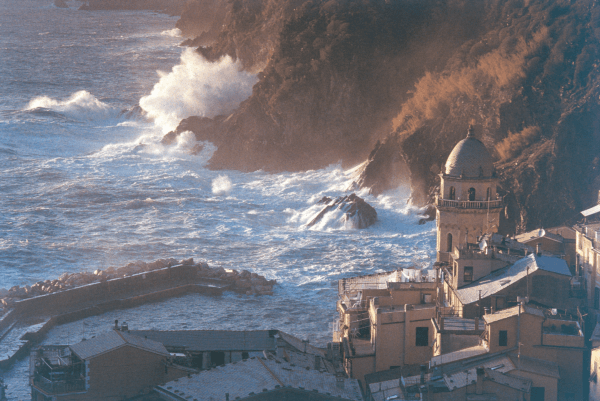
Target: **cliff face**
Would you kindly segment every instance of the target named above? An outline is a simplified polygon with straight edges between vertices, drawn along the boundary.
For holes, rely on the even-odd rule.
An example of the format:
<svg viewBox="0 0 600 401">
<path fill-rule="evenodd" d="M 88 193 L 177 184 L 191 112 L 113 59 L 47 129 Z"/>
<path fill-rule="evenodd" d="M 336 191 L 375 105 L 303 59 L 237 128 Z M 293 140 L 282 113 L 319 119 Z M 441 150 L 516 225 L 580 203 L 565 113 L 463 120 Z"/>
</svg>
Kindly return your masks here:
<svg viewBox="0 0 600 401">
<path fill-rule="evenodd" d="M 211 140 L 219 147 L 209 164 L 214 168 L 292 170 L 319 168 L 341 160 L 347 167 L 364 161 L 356 183 L 377 193 L 408 179 L 408 167 L 415 202 L 426 203 L 437 184 L 440 169 L 453 146 L 464 137 L 468 123 L 474 124 L 478 136 L 493 152 L 509 204 L 506 230 L 563 223 L 589 204 L 598 186 L 599 104 L 598 44 L 600 40 L 600 7 L 592 0 L 559 1 L 549 0 L 409 0 L 400 2 L 336 0 L 326 1 L 259 0 L 248 2 L 237 0 L 194 0 L 189 3 L 178 25 L 188 36 L 198 36 L 189 42 L 207 46 L 198 50 L 210 61 L 226 54 L 241 60 L 246 70 L 262 71 L 251 95 L 233 114 L 212 119 L 192 117 L 182 122 L 176 132 L 192 130 L 200 140 Z M 211 19 L 207 12 L 220 17 Z"/>
<path fill-rule="evenodd" d="M 395 128 L 381 147 L 386 153 L 403 152 L 411 170 L 414 197 L 417 202 L 428 201 L 438 182 L 437 175 L 454 145 L 464 137 L 468 123 L 473 123 L 480 138 L 493 152 L 501 179 L 501 191 L 508 201 L 507 215 L 501 227 L 506 232 L 562 224 L 577 217 L 577 212 L 593 203 L 600 185 L 598 172 L 600 107 L 599 96 L 598 44 L 600 37 L 600 11 L 592 1 L 580 1 L 570 4 L 551 1 L 529 2 L 527 8 L 519 1 L 488 4 L 488 31 L 477 40 L 464 43 L 439 72 L 428 73 L 416 82 L 413 95 L 401 107 L 395 122 Z M 361 184 L 376 189 L 385 188 L 380 175 L 364 173 L 361 177 Z M 386 164 L 387 155 L 380 150 L 372 159 L 380 164 Z"/>
</svg>

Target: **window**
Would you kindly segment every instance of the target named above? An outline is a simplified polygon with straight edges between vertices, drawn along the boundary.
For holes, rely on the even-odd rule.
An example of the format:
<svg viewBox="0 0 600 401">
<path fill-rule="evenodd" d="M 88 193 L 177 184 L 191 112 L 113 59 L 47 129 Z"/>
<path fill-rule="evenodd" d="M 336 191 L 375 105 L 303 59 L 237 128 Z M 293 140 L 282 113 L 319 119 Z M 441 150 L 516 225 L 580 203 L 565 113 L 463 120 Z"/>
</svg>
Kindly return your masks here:
<svg viewBox="0 0 600 401">
<path fill-rule="evenodd" d="M 505 330 L 500 330 L 499 333 L 499 346 L 507 346 L 507 331 Z"/>
<path fill-rule="evenodd" d="M 447 235 L 447 252 L 452 252 L 452 235 L 453 234 L 449 233 Z"/>
<path fill-rule="evenodd" d="M 427 346 L 429 345 L 428 338 L 428 327 L 417 327 L 416 330 L 416 346 Z"/>
<path fill-rule="evenodd" d="M 469 201 L 475 201 L 475 199 L 476 193 L 475 188 L 469 188 L 468 193 L 468 197 Z"/>
<path fill-rule="evenodd" d="M 491 188 L 487 188 L 486 196 L 486 200 L 489 201 L 491 200 Z"/>
<path fill-rule="evenodd" d="M 449 195 L 449 199 L 451 200 L 455 200 L 456 195 L 455 193 L 455 189 L 452 185 L 452 187 L 450 187 Z"/>
<path fill-rule="evenodd" d="M 464 269 L 464 282 L 472 282 L 473 280 L 473 267 L 471 266 L 465 266 Z"/>
<path fill-rule="evenodd" d="M 543 387 L 531 387 L 530 400 L 533 401 L 544 401 L 545 399 L 545 388 Z"/>
</svg>

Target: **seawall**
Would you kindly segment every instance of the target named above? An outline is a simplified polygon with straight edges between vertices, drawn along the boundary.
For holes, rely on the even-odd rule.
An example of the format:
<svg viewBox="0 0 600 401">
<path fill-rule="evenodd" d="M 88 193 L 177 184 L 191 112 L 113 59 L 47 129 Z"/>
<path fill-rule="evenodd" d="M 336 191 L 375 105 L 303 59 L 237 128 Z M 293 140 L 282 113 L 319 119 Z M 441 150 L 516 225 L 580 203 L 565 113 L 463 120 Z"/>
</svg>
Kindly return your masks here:
<svg viewBox="0 0 600 401">
<path fill-rule="evenodd" d="M 0 355 L 0 369 L 6 369 L 17 360 L 27 356 L 31 347 L 43 340 L 48 331 L 55 326 L 118 309 L 130 308 L 140 305 L 190 293 L 199 293 L 209 295 L 219 295 L 226 290 L 247 292 L 251 281 L 258 278 L 250 278 L 251 274 L 247 272 L 238 273 L 230 271 L 215 278 L 216 269 L 211 269 L 205 264 L 182 264 L 143 272 L 123 277 L 103 280 L 80 286 L 16 301 L 11 305 L 11 309 L 0 318 L 0 343 L 13 340 L 16 344 L 8 344 L 9 352 L 5 356 Z M 265 283 L 275 284 L 260 278 Z"/>
</svg>

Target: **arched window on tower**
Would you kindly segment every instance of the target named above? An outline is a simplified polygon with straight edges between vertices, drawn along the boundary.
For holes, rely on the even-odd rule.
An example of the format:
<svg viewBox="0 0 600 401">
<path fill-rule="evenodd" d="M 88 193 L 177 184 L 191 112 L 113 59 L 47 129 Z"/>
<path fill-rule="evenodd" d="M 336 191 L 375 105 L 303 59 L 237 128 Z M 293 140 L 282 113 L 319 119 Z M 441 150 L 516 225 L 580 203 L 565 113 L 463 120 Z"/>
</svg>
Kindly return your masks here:
<svg viewBox="0 0 600 401">
<path fill-rule="evenodd" d="M 452 185 L 450 188 L 449 195 L 449 199 L 451 200 L 455 200 L 456 195 L 455 194 L 455 189 Z"/>
<path fill-rule="evenodd" d="M 491 188 L 488 187 L 487 190 L 486 196 L 486 200 L 489 201 L 491 200 Z"/>
<path fill-rule="evenodd" d="M 469 188 L 468 193 L 468 197 L 469 201 L 475 201 L 475 195 L 476 193 L 475 188 Z"/>
<path fill-rule="evenodd" d="M 452 235 L 453 234 L 449 233 L 447 235 L 447 252 L 452 252 Z"/>
</svg>

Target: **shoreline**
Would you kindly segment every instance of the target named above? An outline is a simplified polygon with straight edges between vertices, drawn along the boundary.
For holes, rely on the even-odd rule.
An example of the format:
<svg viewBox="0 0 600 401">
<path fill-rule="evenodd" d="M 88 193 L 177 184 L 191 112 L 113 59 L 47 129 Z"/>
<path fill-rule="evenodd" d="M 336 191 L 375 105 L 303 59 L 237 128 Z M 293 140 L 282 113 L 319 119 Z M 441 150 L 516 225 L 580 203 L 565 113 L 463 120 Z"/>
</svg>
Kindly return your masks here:
<svg viewBox="0 0 600 401">
<path fill-rule="evenodd" d="M 234 270 L 228 271 L 221 268 L 211 268 L 205 263 L 194 264 L 187 260 L 188 264 L 179 264 L 131 274 L 123 277 L 112 278 L 58 291 L 14 301 L 11 308 L 0 319 L 0 347 L 8 343 L 8 351 L 4 356 L 0 356 L 0 369 L 9 369 L 14 362 L 26 356 L 32 347 L 43 340 L 48 331 L 56 326 L 107 312 L 112 310 L 129 308 L 191 293 L 197 293 L 207 295 L 220 295 L 225 291 L 259 295 L 272 295 L 272 290 L 275 280 L 267 280 L 263 277 L 245 270 L 240 273 Z"/>
</svg>

